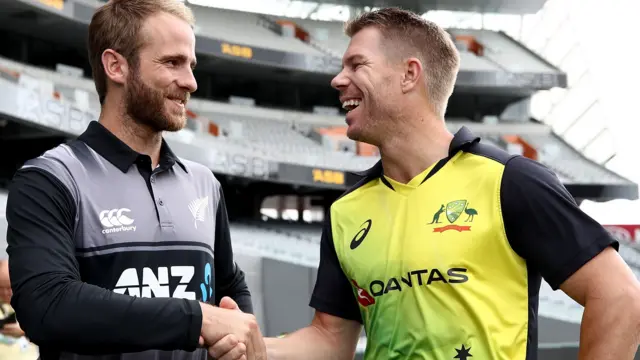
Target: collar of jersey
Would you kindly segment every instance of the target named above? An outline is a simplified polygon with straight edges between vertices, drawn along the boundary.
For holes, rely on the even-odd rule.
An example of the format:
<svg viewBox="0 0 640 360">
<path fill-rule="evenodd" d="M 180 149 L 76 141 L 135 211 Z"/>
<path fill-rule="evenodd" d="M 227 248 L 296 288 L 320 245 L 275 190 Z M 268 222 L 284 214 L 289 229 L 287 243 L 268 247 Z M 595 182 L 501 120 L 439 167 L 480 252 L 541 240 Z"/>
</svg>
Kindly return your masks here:
<svg viewBox="0 0 640 360">
<path fill-rule="evenodd" d="M 133 164 L 137 162 L 140 157 L 148 157 L 148 155 L 141 154 L 132 149 L 97 121 L 91 121 L 87 129 L 77 138 L 86 144 L 94 150 L 101 156 L 118 168 L 125 174 Z M 177 162 L 185 172 L 189 172 L 183 163 L 172 151 L 163 138 L 160 154 L 160 160 L 158 165 L 166 168 L 170 168 Z"/>
<path fill-rule="evenodd" d="M 454 157 L 461 151 L 464 151 L 474 144 L 480 141 L 480 138 L 474 134 L 466 127 L 462 126 L 455 134 L 450 144 L 448 156 L 442 159 L 416 176 L 408 184 L 403 184 L 384 176 L 383 171 L 382 162 L 378 161 L 373 167 L 365 171 L 356 174 L 367 178 L 371 180 L 378 178 L 388 187 L 394 191 L 409 192 L 413 190 L 426 181 L 441 169 Z"/>
<path fill-rule="evenodd" d="M 382 175 L 381 181 L 388 187 L 394 190 L 400 194 L 407 195 L 419 187 L 426 180 L 428 175 L 433 168 L 437 165 L 437 163 L 432 165 L 428 168 L 424 170 L 413 178 L 407 183 L 402 183 L 395 180 L 385 175 Z"/>
</svg>

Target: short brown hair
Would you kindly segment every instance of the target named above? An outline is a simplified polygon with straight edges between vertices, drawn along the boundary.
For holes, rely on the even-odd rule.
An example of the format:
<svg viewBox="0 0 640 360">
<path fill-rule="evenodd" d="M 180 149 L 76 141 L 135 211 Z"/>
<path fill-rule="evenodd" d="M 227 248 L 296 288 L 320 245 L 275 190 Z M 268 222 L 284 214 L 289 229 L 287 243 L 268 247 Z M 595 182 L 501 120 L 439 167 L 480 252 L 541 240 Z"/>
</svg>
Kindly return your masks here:
<svg viewBox="0 0 640 360">
<path fill-rule="evenodd" d="M 394 53 L 404 57 L 409 56 L 415 56 L 422 62 L 426 76 L 426 90 L 434 109 L 438 115 L 444 116 L 449 97 L 452 93 L 457 77 L 460 61 L 460 55 L 450 35 L 442 28 L 436 24 L 421 17 L 415 13 L 397 8 L 385 8 L 363 13 L 346 24 L 345 31 L 347 36 L 352 37 L 364 28 L 373 27 L 377 28 L 386 42 L 394 47 Z"/>
<path fill-rule="evenodd" d="M 182 2 L 175 0 L 110 0 L 107 4 L 103 5 L 95 12 L 89 25 L 88 44 L 88 53 L 94 81 L 101 105 L 106 97 L 107 85 L 106 75 L 102 63 L 102 55 L 105 50 L 112 49 L 122 55 L 135 69 L 138 65 L 138 53 L 144 43 L 139 33 L 145 20 L 150 16 L 164 11 L 188 22 L 193 28 L 195 21 L 192 11 Z"/>
</svg>

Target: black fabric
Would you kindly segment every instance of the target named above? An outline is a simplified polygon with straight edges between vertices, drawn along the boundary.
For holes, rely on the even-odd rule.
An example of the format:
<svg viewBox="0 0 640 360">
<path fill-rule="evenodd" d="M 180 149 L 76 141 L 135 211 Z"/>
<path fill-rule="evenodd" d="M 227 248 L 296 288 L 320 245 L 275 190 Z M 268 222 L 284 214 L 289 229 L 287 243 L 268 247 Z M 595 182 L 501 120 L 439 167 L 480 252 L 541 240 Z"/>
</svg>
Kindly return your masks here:
<svg viewBox="0 0 640 360">
<path fill-rule="evenodd" d="M 354 297 L 352 286 L 341 268 L 336 252 L 332 234 L 330 215 L 325 222 L 322 234 L 320 246 L 320 265 L 318 270 L 317 277 L 310 303 L 310 306 L 318 311 L 342 318 L 363 322 L 361 316 L 358 304 Z"/>
<path fill-rule="evenodd" d="M 99 264 L 110 265 L 108 255 L 92 263 L 78 255 L 74 238 L 76 217 L 79 212 L 71 191 L 52 174 L 34 167 L 26 167 L 16 173 L 10 186 L 7 207 L 8 232 L 7 237 L 13 293 L 12 304 L 28 337 L 39 346 L 42 360 L 58 359 L 61 351 L 82 354 L 108 354 L 135 353 L 147 350 L 174 350 L 195 351 L 196 358 L 206 358 L 205 349 L 197 349 L 202 320 L 200 305 L 197 301 L 174 298 L 143 298 L 119 294 L 95 284 L 116 283 Z M 127 172 L 132 164 L 136 164 L 153 198 L 151 182 L 156 174 L 167 171 L 177 163 L 185 172 L 189 171 L 163 140 L 159 166 L 152 170 L 150 157 L 135 152 L 97 122 L 92 122 L 85 132 L 69 146 L 76 156 L 89 156 L 83 142 L 123 172 Z M 242 271 L 234 262 L 225 203 L 220 189 L 221 200 L 216 213 L 214 278 L 216 305 L 223 296 L 233 297 L 243 312 L 253 313 L 251 297 Z M 118 257 L 118 264 L 127 267 L 142 267 L 159 259 L 144 253 L 138 256 L 133 252 Z M 193 253 L 183 254 L 174 252 L 175 260 L 185 264 L 198 262 Z M 155 353 L 147 356 L 172 356 Z M 87 167 L 86 171 L 98 170 Z"/>
<path fill-rule="evenodd" d="M 506 165 L 502 180 L 501 193 L 502 212 L 507 236 L 513 249 L 526 260 L 530 270 L 539 273 L 550 285 L 555 290 L 577 270 L 607 247 L 611 246 L 618 250 L 620 245 L 599 223 L 582 211 L 554 173 L 539 163 L 521 156 L 510 158 Z"/>
<path fill-rule="evenodd" d="M 135 352 L 149 349 L 193 351 L 197 346 L 202 320 L 201 309 L 196 301 L 168 298 L 136 298 L 119 294 L 84 282 L 75 253 L 73 238 L 76 210 L 73 198 L 67 189 L 56 178 L 41 170 L 30 168 L 17 172 L 9 189 L 6 214 L 9 225 L 7 235 L 9 262 L 13 294 L 12 303 L 21 325 L 28 337 L 54 359 L 57 349 L 83 354 L 116 353 Z"/>
<path fill-rule="evenodd" d="M 216 241 L 214 251 L 216 256 L 214 264 L 216 277 L 215 282 L 216 289 L 215 294 L 216 297 L 215 302 L 218 306 L 223 296 L 232 297 L 244 313 L 253 313 L 252 300 L 248 287 L 245 281 L 244 273 L 234 261 L 230 231 L 230 227 L 223 193 L 221 189 L 220 194 L 220 200 L 216 217 Z"/>
<path fill-rule="evenodd" d="M 91 121 L 87 129 L 77 139 L 85 143 L 103 157 L 123 172 L 127 172 L 131 165 L 137 163 L 140 169 L 147 166 L 151 169 L 151 160 L 149 156 L 136 152 L 118 138 L 101 124 L 95 121 Z M 170 168 L 176 163 L 186 172 L 188 170 L 184 164 L 172 151 L 163 138 L 160 152 L 159 167 L 163 170 Z"/>
</svg>

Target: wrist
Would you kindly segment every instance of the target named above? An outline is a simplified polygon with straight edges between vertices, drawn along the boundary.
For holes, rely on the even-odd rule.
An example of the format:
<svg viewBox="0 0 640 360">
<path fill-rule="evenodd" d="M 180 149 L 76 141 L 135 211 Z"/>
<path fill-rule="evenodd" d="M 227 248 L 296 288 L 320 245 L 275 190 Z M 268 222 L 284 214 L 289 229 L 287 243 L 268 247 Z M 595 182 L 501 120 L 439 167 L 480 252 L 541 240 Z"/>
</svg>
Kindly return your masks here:
<svg viewBox="0 0 640 360">
<path fill-rule="evenodd" d="M 191 320 L 188 328 L 185 333 L 185 340 L 184 351 L 193 351 L 198 348 L 203 319 L 202 314 L 202 310 L 197 301 L 184 300 L 184 306 L 188 308 L 188 313 Z"/>
</svg>

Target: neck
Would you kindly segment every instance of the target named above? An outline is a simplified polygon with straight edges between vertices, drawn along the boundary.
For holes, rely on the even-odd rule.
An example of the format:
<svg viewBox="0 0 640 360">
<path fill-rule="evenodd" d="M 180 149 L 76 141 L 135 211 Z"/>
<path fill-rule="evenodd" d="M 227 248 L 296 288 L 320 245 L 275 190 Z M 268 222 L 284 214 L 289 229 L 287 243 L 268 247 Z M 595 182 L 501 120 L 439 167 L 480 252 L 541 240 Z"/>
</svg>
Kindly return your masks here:
<svg viewBox="0 0 640 360">
<path fill-rule="evenodd" d="M 425 112 L 421 115 L 415 115 L 407 121 L 398 121 L 401 125 L 392 134 L 387 136 L 380 148 L 381 158 L 385 176 L 401 183 L 407 183 L 416 176 L 440 160 L 448 156 L 449 147 L 453 137 L 446 127 L 443 120 L 433 115 L 425 115 L 431 112 Z"/>
<path fill-rule="evenodd" d="M 150 156 L 154 169 L 159 162 L 161 143 L 162 145 L 162 133 L 155 132 L 146 127 L 135 122 L 126 112 L 123 106 L 111 100 L 107 97 L 101 111 L 99 122 L 101 124 L 129 147 L 138 153 Z"/>
</svg>

